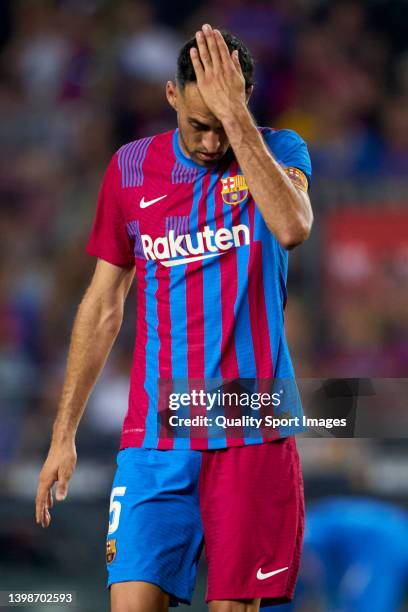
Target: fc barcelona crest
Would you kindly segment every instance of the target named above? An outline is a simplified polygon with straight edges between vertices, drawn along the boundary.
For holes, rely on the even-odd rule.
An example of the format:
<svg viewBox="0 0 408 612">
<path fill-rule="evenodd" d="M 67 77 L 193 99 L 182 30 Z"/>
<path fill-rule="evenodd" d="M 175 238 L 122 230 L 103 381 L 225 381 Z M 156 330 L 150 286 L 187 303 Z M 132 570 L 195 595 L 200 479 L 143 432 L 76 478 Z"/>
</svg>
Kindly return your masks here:
<svg viewBox="0 0 408 612">
<path fill-rule="evenodd" d="M 106 561 L 109 565 L 114 559 L 116 555 L 116 539 L 110 539 L 106 541 Z"/>
<path fill-rule="evenodd" d="M 248 188 L 244 176 L 240 175 L 236 175 L 221 179 L 222 183 L 222 189 L 221 194 L 224 202 L 231 205 L 235 205 L 240 203 L 246 199 L 248 195 Z"/>
</svg>

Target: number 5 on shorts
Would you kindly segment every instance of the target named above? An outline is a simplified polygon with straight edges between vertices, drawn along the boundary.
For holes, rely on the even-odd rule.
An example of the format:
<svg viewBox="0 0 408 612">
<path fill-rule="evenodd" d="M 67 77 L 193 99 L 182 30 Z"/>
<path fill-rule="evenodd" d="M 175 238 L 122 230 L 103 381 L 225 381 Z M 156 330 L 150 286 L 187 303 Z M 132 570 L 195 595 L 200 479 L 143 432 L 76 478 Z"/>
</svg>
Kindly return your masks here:
<svg viewBox="0 0 408 612">
<path fill-rule="evenodd" d="M 112 513 L 112 517 L 109 526 L 108 533 L 109 535 L 115 532 L 119 526 L 119 522 L 121 510 L 121 502 L 113 498 L 123 496 L 126 490 L 126 487 L 114 487 L 112 490 L 110 500 L 110 508 L 109 513 Z"/>
</svg>

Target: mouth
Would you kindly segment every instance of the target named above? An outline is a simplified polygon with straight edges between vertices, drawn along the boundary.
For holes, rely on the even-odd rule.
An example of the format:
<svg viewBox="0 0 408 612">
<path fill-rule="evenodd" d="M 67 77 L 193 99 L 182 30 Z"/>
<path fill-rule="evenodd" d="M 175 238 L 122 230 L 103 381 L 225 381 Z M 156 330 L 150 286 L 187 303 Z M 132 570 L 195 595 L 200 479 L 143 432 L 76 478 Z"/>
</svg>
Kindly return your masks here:
<svg viewBox="0 0 408 612">
<path fill-rule="evenodd" d="M 196 154 L 199 159 L 206 162 L 215 161 L 220 158 L 220 154 L 218 153 L 211 154 L 202 152 L 197 152 Z"/>
</svg>

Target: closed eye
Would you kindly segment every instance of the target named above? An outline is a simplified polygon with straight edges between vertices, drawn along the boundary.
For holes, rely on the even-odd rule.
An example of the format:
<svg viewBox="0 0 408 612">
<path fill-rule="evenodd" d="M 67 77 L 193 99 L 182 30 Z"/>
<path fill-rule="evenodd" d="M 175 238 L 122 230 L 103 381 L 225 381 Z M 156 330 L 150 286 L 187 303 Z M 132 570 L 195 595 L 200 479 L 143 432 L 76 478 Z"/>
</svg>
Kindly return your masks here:
<svg viewBox="0 0 408 612">
<path fill-rule="evenodd" d="M 200 123 L 200 122 L 190 120 L 189 122 L 190 124 L 195 130 L 200 131 L 206 131 L 210 130 L 210 127 L 208 125 Z"/>
</svg>

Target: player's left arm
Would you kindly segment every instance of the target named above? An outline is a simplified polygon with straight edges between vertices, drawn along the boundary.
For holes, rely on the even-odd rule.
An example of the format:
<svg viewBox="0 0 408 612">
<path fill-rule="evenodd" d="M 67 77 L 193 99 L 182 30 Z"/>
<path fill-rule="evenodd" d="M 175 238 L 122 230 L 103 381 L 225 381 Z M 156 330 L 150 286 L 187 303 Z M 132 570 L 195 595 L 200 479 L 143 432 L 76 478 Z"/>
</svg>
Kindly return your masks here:
<svg viewBox="0 0 408 612">
<path fill-rule="evenodd" d="M 249 112 L 246 100 L 245 83 L 237 53 L 229 54 L 228 48 L 220 32 L 206 25 L 196 36 L 198 49 L 191 49 L 191 57 L 197 78 L 197 85 L 204 100 L 208 107 L 221 122 L 246 180 L 249 189 L 268 227 L 283 247 L 287 249 L 293 248 L 307 239 L 310 233 L 313 220 L 313 214 L 303 174 L 293 171 L 288 175 L 270 153 Z"/>
<path fill-rule="evenodd" d="M 299 245 L 309 237 L 313 220 L 313 214 L 310 200 L 307 190 L 307 180 L 303 173 L 297 174 L 293 168 L 288 175 L 272 156 L 251 117 L 246 107 L 245 112 L 232 116 L 223 122 L 225 130 L 247 183 L 249 189 L 269 229 L 285 249 L 290 249 Z"/>
</svg>

